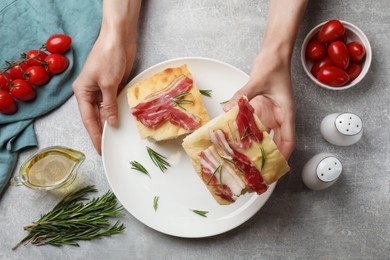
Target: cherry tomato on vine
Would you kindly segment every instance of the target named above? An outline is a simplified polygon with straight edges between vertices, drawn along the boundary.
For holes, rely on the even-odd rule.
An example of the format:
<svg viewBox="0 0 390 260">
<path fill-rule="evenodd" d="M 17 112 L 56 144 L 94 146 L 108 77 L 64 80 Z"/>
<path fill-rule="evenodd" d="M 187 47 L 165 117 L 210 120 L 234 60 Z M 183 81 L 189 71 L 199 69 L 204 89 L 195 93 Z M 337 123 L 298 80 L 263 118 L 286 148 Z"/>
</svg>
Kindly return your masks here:
<svg viewBox="0 0 390 260">
<path fill-rule="evenodd" d="M 365 56 L 366 52 L 364 46 L 360 43 L 355 41 L 347 44 L 347 50 L 348 48 L 349 55 L 352 61 L 357 62 L 358 62 L 362 61 Z"/>
<path fill-rule="evenodd" d="M 317 40 L 313 40 L 309 42 L 306 48 L 306 56 L 310 59 L 314 61 L 316 61 L 322 59 L 326 54 L 326 49 L 324 44 Z"/>
<path fill-rule="evenodd" d="M 362 66 L 360 64 L 356 63 L 351 63 L 347 69 L 346 68 L 346 72 L 349 76 L 350 77 L 349 82 L 350 82 L 357 78 L 361 72 L 362 70 Z"/>
<path fill-rule="evenodd" d="M 317 75 L 317 79 L 321 82 L 327 85 L 338 87 L 345 85 L 349 80 L 349 75 L 343 70 L 335 66 L 323 66 L 319 71 Z"/>
<path fill-rule="evenodd" d="M 316 78 L 319 71 L 323 66 L 332 65 L 334 65 L 333 64 L 329 57 L 324 57 L 324 58 L 314 63 L 311 69 L 311 74 Z"/>
<path fill-rule="evenodd" d="M 65 34 L 56 34 L 49 37 L 46 42 L 46 49 L 51 53 L 61 54 L 64 53 L 70 48 L 72 41 L 71 37 Z"/>
<path fill-rule="evenodd" d="M 347 47 L 344 43 L 340 41 L 335 41 L 337 42 L 332 42 L 328 47 L 328 54 L 333 64 L 338 67 L 345 70 L 348 67 L 350 59 Z"/>
<path fill-rule="evenodd" d="M 46 64 L 47 62 L 47 68 L 48 72 L 55 74 L 57 74 L 61 73 L 67 69 L 69 63 L 68 59 L 64 56 L 59 54 L 49 54 L 45 59 Z"/>
<path fill-rule="evenodd" d="M 26 79 L 26 69 L 30 66 L 25 62 L 18 61 L 14 63 L 14 64 L 10 69 L 10 73 L 14 79 Z"/>
<path fill-rule="evenodd" d="M 0 71 L 0 89 L 8 92 L 12 82 L 13 78 L 8 72 L 4 72 Z"/>
<path fill-rule="evenodd" d="M 31 66 L 33 67 L 29 67 L 26 71 L 28 74 L 28 82 L 33 85 L 40 86 L 45 84 L 49 81 L 50 77 L 50 75 L 43 66 Z"/>
<path fill-rule="evenodd" d="M 12 114 L 16 112 L 17 110 L 17 105 L 15 101 L 9 93 L 3 90 L 0 90 L 0 113 L 7 114 Z"/>
<path fill-rule="evenodd" d="M 30 66 L 35 66 L 42 65 L 44 61 L 44 59 L 48 56 L 46 55 L 48 54 L 41 50 L 32 50 L 28 51 L 26 58 L 30 60 L 26 61 L 28 62 L 26 63 Z"/>
<path fill-rule="evenodd" d="M 322 42 L 323 43 L 328 43 L 339 39 L 342 38 L 345 32 L 345 28 L 343 24 L 338 20 L 330 20 L 322 26 L 318 34 L 318 40 Z"/>
<path fill-rule="evenodd" d="M 28 101 L 32 100 L 36 97 L 36 93 L 33 87 L 26 81 L 21 79 L 18 79 L 14 80 L 10 89 L 10 92 L 11 96 L 19 100 L 24 101 Z"/>
</svg>

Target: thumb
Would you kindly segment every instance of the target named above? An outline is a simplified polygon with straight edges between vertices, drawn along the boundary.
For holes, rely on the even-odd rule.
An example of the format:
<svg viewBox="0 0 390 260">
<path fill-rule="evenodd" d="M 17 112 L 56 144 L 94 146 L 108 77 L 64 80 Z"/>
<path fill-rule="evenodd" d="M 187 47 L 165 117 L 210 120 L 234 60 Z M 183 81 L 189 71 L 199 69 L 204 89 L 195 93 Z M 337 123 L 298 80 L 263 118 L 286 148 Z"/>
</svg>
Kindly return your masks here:
<svg viewBox="0 0 390 260">
<path fill-rule="evenodd" d="M 237 103 L 239 99 L 243 96 L 246 96 L 250 101 L 254 96 L 254 92 L 251 90 L 253 89 L 249 83 L 248 83 L 245 85 L 235 93 L 231 99 L 225 104 L 224 108 L 223 108 L 225 112 L 233 108 Z"/>
<path fill-rule="evenodd" d="M 103 114 L 106 121 L 107 119 L 108 124 L 115 127 L 119 125 L 118 117 L 117 96 L 116 88 L 112 87 L 113 88 L 102 88 L 103 106 Z"/>
</svg>

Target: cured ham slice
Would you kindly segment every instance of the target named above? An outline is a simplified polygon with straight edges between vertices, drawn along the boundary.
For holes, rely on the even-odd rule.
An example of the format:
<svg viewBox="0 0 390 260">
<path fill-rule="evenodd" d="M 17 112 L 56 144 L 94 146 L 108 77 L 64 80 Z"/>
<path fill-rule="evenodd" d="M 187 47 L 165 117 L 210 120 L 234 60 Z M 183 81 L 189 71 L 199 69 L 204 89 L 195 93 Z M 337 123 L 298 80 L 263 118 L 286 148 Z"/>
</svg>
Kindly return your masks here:
<svg viewBox="0 0 390 260">
<path fill-rule="evenodd" d="M 131 109 L 132 114 L 145 126 L 151 128 L 156 128 L 168 120 L 173 124 L 182 127 L 187 130 L 191 131 L 197 129 L 200 125 L 200 119 L 188 112 L 175 108 L 176 104 L 172 98 L 178 95 L 186 92 L 190 90 L 193 83 L 192 79 L 191 79 L 183 75 L 174 80 L 168 87 L 163 90 L 153 94 L 148 97 L 142 102 Z"/>
<path fill-rule="evenodd" d="M 241 142 L 240 146 L 245 149 L 250 147 L 252 141 L 259 143 L 263 140 L 263 135 L 257 126 L 255 121 L 254 114 L 254 110 L 252 106 L 251 106 L 246 98 L 242 97 L 238 102 L 239 111 L 235 121 L 237 125 L 239 136 Z"/>
<path fill-rule="evenodd" d="M 228 139 L 226 133 L 222 130 L 218 129 L 210 133 L 210 140 L 217 148 L 222 154 L 223 158 L 227 159 L 233 163 L 236 168 L 240 171 L 244 178 L 245 182 L 251 190 L 255 191 L 258 195 L 263 193 L 268 190 L 268 185 L 264 181 L 262 176 L 260 172 L 257 168 L 248 157 L 244 154 L 236 150 L 229 144 Z"/>
<path fill-rule="evenodd" d="M 201 163 L 201 174 L 202 178 L 206 185 L 210 185 L 215 187 L 215 194 L 219 196 L 228 201 L 235 201 L 245 188 L 245 183 L 237 176 L 232 167 L 221 158 L 218 153 L 214 146 L 210 146 L 209 148 L 201 152 L 199 155 Z"/>
</svg>

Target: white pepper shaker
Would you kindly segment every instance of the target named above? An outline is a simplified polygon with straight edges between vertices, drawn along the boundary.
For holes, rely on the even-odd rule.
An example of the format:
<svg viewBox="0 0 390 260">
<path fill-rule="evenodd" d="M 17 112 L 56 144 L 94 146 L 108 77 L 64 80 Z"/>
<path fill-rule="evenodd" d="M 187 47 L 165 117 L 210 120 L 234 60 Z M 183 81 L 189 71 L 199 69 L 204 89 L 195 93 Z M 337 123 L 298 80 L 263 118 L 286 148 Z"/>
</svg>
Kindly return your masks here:
<svg viewBox="0 0 390 260">
<path fill-rule="evenodd" d="M 355 114 L 351 113 L 334 113 L 328 115 L 322 120 L 320 128 L 322 136 L 329 142 L 335 145 L 342 146 L 346 146 L 351 145 L 359 141 L 363 134 L 363 124 L 361 118 Z"/>
<path fill-rule="evenodd" d="M 302 178 L 305 185 L 309 188 L 313 190 L 319 190 L 327 188 L 335 183 L 339 177 L 342 171 L 342 165 L 340 161 L 332 154 L 328 153 L 320 153 L 311 158 L 305 165 L 302 172 Z"/>
</svg>

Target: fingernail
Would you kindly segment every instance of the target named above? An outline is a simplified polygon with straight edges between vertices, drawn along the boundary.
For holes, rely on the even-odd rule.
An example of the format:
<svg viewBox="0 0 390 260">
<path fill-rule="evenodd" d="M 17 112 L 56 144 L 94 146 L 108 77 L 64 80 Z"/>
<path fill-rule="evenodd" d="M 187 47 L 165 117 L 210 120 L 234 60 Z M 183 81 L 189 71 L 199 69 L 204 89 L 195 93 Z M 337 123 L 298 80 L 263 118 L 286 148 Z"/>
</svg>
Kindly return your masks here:
<svg viewBox="0 0 390 260">
<path fill-rule="evenodd" d="M 116 116 L 111 116 L 107 118 L 107 121 L 109 125 L 113 126 L 117 126 L 118 124 L 118 120 Z"/>
</svg>

